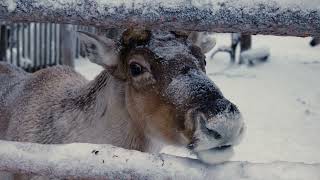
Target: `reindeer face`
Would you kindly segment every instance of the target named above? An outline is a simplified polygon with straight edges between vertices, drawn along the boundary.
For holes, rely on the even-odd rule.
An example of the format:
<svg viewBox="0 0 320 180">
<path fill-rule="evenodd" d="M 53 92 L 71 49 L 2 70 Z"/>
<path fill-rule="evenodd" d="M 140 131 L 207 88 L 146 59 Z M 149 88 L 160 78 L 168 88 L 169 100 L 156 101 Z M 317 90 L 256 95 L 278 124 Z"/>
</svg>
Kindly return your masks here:
<svg viewBox="0 0 320 180">
<path fill-rule="evenodd" d="M 205 57 L 199 47 L 193 45 L 185 34 L 179 34 L 172 32 L 154 31 L 136 31 L 128 30 L 123 33 L 121 43 L 111 43 L 105 40 L 95 40 L 98 42 L 105 42 L 95 48 L 103 51 L 98 63 L 104 65 L 117 78 L 121 79 L 125 84 L 125 91 L 126 107 L 132 119 L 133 123 L 142 129 L 148 138 L 154 138 L 165 142 L 166 143 L 185 146 L 197 153 L 212 151 L 215 155 L 218 152 L 227 152 L 231 146 L 238 142 L 243 133 L 244 124 L 239 111 L 236 106 L 224 98 L 217 86 L 210 80 L 205 71 Z M 111 60 L 101 60 L 102 56 L 108 53 L 105 51 L 112 51 Z"/>
</svg>

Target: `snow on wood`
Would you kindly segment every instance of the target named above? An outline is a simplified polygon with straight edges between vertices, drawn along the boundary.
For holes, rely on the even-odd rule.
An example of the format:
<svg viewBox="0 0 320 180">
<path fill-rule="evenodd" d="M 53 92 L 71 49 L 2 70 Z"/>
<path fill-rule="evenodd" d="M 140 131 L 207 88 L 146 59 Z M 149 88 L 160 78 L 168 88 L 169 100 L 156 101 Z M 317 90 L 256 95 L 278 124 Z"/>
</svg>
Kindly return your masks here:
<svg viewBox="0 0 320 180">
<path fill-rule="evenodd" d="M 124 179 L 213 179 L 217 180 L 228 179 L 247 179 L 245 180 L 257 179 L 261 180 L 268 179 L 278 180 L 287 179 L 302 179 L 315 180 L 320 179 L 320 164 L 310 164 L 285 162 L 265 163 L 231 162 L 210 166 L 203 164 L 197 160 L 161 154 L 157 155 L 149 154 L 131 150 L 127 150 L 110 145 L 104 145 L 77 143 L 61 145 L 44 145 L 32 143 L 12 142 L 0 140 L 0 170 L 23 173 L 29 173 L 59 178 L 75 178 Z"/>
<path fill-rule="evenodd" d="M 194 0 L 160 0 L 156 1 L 134 0 L 79 0 L 75 1 L 63 0 L 0 0 L 0 21 L 17 22 L 28 22 L 32 21 L 43 22 L 48 22 L 67 23 L 105 27 L 133 27 L 142 26 L 148 28 L 158 28 L 174 30 L 193 30 L 204 31 L 227 32 L 241 32 L 247 34 L 264 34 L 281 35 L 304 36 L 315 36 L 320 34 L 320 7 L 318 3 L 313 0 L 306 1 L 300 0 L 289 1 L 285 0 L 278 1 L 274 0 L 267 1 L 261 0 L 208 0 L 204 1 Z"/>
</svg>

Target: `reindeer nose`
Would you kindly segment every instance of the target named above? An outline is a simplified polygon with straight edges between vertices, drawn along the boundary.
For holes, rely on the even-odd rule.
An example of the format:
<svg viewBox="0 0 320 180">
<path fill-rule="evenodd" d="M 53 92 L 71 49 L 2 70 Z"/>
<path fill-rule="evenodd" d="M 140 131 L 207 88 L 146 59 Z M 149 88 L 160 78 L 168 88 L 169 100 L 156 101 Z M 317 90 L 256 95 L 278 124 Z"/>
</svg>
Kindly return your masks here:
<svg viewBox="0 0 320 180">
<path fill-rule="evenodd" d="M 208 120 L 203 113 L 198 113 L 197 118 L 198 122 L 199 122 L 198 126 L 200 126 L 201 131 L 207 135 L 207 136 L 212 137 L 217 140 L 220 140 L 226 138 L 223 135 L 224 133 L 218 131 L 224 131 L 221 129 L 208 126 Z"/>
<path fill-rule="evenodd" d="M 235 113 L 239 112 L 239 111 L 236 105 L 235 105 L 231 103 L 232 104 L 228 105 L 228 109 L 227 110 L 231 113 Z"/>
<path fill-rule="evenodd" d="M 217 114 L 226 113 L 239 113 L 239 110 L 236 105 L 235 105 L 226 99 L 217 99 L 214 104 L 215 113 Z"/>
<path fill-rule="evenodd" d="M 233 145 L 241 134 L 243 130 L 243 125 L 242 119 L 240 113 L 238 109 L 234 104 L 229 101 L 225 99 L 218 99 L 211 105 L 213 105 L 212 109 L 206 108 L 201 110 L 206 110 L 199 112 L 198 110 L 196 117 L 197 121 L 198 133 L 200 136 L 199 141 L 203 137 L 208 137 L 204 139 L 210 140 L 209 144 L 216 144 L 213 146 L 218 146 Z"/>
</svg>

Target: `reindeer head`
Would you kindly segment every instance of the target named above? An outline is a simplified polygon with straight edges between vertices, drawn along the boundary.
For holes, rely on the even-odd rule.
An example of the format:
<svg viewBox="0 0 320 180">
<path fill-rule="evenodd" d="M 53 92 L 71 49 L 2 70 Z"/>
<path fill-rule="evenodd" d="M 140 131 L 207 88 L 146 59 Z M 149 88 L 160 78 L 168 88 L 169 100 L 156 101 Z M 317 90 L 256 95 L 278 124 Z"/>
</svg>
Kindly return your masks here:
<svg viewBox="0 0 320 180">
<path fill-rule="evenodd" d="M 243 133 L 244 124 L 238 108 L 224 97 L 218 88 L 214 83 L 206 74 L 205 67 L 206 63 L 204 55 L 200 48 L 194 45 L 188 38 L 187 33 L 167 32 L 156 30 L 149 31 L 145 30 L 134 30 L 130 29 L 123 32 L 119 42 L 87 33 L 81 33 L 81 38 L 84 42 L 89 58 L 93 62 L 105 67 L 113 76 L 121 81 L 125 84 L 124 94 L 126 102 L 126 108 L 129 113 L 133 123 L 137 125 L 138 129 L 142 129 L 147 138 L 155 138 L 170 144 L 185 146 L 197 153 L 210 151 L 215 152 L 226 152 L 230 147 L 238 142 Z"/>
</svg>

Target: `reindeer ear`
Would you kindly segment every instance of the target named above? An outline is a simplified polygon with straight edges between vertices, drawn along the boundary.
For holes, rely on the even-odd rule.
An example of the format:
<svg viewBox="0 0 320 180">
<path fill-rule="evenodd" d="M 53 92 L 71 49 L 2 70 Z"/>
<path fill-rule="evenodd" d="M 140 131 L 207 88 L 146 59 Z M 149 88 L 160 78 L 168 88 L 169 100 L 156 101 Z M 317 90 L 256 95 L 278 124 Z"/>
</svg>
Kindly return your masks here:
<svg viewBox="0 0 320 180">
<path fill-rule="evenodd" d="M 204 32 L 192 32 L 188 35 L 188 39 L 192 41 L 193 44 L 199 47 L 200 47 L 202 53 L 204 54 L 208 52 L 213 49 L 213 48 L 216 44 L 216 40 L 212 37 L 211 38 L 210 33 Z"/>
<path fill-rule="evenodd" d="M 102 66 L 106 68 L 109 68 L 117 66 L 118 64 L 119 59 L 117 49 L 118 49 L 117 44 L 112 40 L 108 38 L 101 36 L 82 31 L 78 31 L 78 36 L 81 43 L 81 47 L 82 47 L 85 53 L 85 54 L 91 62 L 95 63 Z"/>
</svg>

